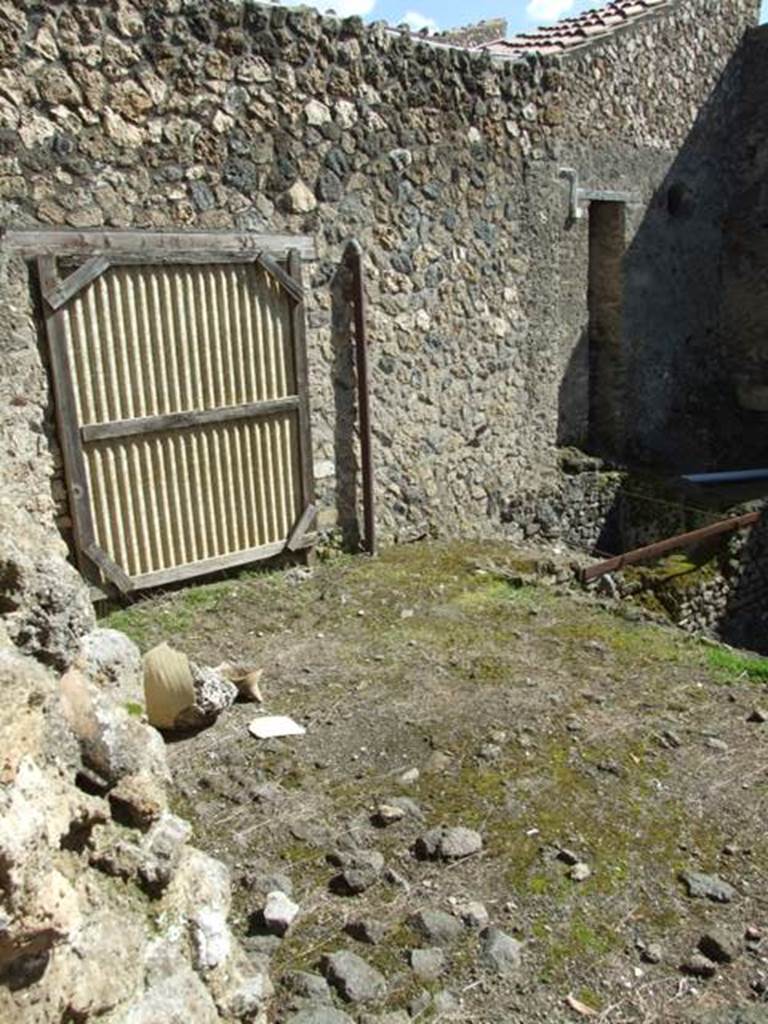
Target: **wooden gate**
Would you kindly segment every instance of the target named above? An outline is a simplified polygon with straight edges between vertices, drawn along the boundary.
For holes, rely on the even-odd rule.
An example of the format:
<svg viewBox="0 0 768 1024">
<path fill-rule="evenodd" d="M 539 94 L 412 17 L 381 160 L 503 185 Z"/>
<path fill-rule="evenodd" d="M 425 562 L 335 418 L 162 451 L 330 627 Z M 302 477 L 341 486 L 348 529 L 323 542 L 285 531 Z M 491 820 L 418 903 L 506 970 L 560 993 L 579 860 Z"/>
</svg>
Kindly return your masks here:
<svg viewBox="0 0 768 1024">
<path fill-rule="evenodd" d="M 83 263 L 68 271 L 55 250 L 38 258 L 41 291 L 44 298 L 59 429 L 80 568 L 96 583 L 106 579 L 125 593 L 240 565 L 311 544 L 314 515 L 303 302 L 300 241 L 306 253 L 307 240 L 200 234 L 193 249 L 189 237 L 130 233 L 102 234 Z"/>
</svg>

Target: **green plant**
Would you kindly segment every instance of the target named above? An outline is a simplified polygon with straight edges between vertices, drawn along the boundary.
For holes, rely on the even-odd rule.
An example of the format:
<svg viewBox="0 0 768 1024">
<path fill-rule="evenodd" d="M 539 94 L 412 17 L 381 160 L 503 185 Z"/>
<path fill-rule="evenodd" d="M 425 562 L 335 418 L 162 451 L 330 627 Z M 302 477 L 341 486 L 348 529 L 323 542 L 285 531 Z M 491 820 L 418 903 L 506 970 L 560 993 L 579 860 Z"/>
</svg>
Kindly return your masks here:
<svg viewBox="0 0 768 1024">
<path fill-rule="evenodd" d="M 710 666 L 730 680 L 745 676 L 752 680 L 759 681 L 768 681 L 768 659 L 723 648 L 713 648 L 708 652 L 707 659 Z"/>
</svg>

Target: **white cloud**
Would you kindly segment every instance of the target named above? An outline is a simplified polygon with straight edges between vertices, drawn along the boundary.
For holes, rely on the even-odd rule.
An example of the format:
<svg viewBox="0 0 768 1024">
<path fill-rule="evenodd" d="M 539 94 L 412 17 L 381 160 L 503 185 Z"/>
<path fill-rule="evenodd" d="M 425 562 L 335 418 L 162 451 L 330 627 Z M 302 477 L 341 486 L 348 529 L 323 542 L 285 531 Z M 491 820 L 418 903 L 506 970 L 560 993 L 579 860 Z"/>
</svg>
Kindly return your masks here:
<svg viewBox="0 0 768 1024">
<path fill-rule="evenodd" d="M 430 32 L 436 32 L 438 28 L 437 22 L 433 19 L 429 18 L 417 11 L 407 11 L 398 22 L 407 24 L 414 32 L 418 32 L 425 28 L 429 29 Z"/>
<path fill-rule="evenodd" d="M 561 18 L 570 11 L 574 4 L 574 0 L 530 0 L 526 7 L 526 14 L 531 21 L 551 22 Z"/>
</svg>

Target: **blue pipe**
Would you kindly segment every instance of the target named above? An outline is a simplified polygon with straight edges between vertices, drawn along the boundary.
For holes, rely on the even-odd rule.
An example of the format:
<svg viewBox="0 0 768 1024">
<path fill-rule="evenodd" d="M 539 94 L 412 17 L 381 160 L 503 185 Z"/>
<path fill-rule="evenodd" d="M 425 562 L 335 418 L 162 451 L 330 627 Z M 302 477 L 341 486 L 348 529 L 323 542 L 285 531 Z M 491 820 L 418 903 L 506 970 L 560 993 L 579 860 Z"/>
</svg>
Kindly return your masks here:
<svg viewBox="0 0 768 1024">
<path fill-rule="evenodd" d="M 768 481 L 768 469 L 753 469 L 738 471 L 730 471 L 684 475 L 680 477 L 687 482 L 695 484 L 711 485 L 764 480 Z"/>
</svg>

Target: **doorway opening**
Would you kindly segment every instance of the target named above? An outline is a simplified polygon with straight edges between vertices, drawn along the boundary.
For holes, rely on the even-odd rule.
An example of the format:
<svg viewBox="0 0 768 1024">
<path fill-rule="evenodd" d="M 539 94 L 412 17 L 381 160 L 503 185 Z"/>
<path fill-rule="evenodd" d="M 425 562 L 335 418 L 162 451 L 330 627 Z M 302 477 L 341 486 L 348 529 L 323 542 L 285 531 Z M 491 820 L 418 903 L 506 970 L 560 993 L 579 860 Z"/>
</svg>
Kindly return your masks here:
<svg viewBox="0 0 768 1024">
<path fill-rule="evenodd" d="M 591 201 L 589 208 L 588 330 L 589 368 L 589 410 L 588 441 L 590 452 L 619 459 L 623 448 L 624 362 L 622 347 L 623 258 L 625 250 L 625 204 L 613 201 Z"/>
</svg>

